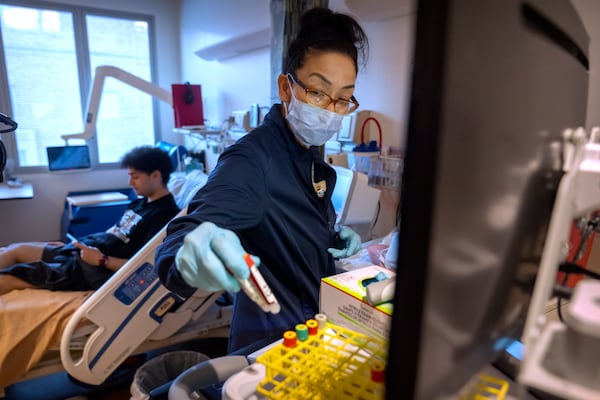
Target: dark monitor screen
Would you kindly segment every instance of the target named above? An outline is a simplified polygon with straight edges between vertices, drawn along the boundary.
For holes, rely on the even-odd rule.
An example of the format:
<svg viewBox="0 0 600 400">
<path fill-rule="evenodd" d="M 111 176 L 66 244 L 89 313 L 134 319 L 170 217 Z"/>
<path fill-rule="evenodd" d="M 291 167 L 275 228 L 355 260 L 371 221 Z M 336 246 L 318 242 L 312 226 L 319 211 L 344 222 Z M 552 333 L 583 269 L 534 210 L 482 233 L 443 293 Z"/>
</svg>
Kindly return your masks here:
<svg viewBox="0 0 600 400">
<path fill-rule="evenodd" d="M 472 0 L 437 1 L 420 0 L 418 4 L 409 121 L 402 181 L 399 251 L 386 383 L 386 398 L 391 399 L 435 399 L 453 396 L 522 333 L 559 181 L 562 174 L 561 155 L 562 133 L 567 129 L 585 125 L 588 81 L 587 62 L 588 36 L 570 1 L 554 0 L 525 1 L 517 0 L 488 1 Z"/>
<path fill-rule="evenodd" d="M 60 171 L 83 170 L 91 169 L 91 164 L 88 146 L 84 145 L 76 146 L 61 146 L 47 147 L 48 166 L 50 171 Z"/>
</svg>

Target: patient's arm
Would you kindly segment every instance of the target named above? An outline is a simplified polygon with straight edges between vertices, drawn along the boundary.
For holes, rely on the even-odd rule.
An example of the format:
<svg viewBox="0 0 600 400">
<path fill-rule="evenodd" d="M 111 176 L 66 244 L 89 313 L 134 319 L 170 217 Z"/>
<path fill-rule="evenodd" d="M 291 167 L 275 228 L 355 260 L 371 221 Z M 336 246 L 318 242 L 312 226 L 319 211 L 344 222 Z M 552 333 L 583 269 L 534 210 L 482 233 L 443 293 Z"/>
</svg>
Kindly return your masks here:
<svg viewBox="0 0 600 400">
<path fill-rule="evenodd" d="M 110 270 L 114 272 L 121 268 L 128 260 L 128 259 L 119 258 L 113 257 L 106 257 L 106 263 L 103 267 Z"/>
<path fill-rule="evenodd" d="M 113 257 L 109 257 L 103 254 L 98 248 L 86 245 L 80 242 L 72 242 L 74 247 L 80 249 L 80 258 L 86 263 L 90 265 L 101 267 L 108 269 L 112 271 L 116 271 L 128 261 L 128 259 L 119 258 Z"/>
</svg>

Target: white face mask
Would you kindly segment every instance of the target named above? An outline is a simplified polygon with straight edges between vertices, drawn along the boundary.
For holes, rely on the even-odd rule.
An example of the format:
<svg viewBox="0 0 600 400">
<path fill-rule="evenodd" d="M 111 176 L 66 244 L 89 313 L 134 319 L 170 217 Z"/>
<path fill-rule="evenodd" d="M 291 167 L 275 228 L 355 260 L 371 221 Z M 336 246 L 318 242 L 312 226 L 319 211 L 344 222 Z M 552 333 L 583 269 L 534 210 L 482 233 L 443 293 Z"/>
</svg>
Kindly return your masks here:
<svg viewBox="0 0 600 400">
<path fill-rule="evenodd" d="M 307 146 L 321 146 L 335 135 L 340 129 L 344 115 L 302 102 L 296 99 L 292 92 L 291 100 L 287 108 L 286 118 L 292 131 L 298 140 L 303 144 Z"/>
</svg>

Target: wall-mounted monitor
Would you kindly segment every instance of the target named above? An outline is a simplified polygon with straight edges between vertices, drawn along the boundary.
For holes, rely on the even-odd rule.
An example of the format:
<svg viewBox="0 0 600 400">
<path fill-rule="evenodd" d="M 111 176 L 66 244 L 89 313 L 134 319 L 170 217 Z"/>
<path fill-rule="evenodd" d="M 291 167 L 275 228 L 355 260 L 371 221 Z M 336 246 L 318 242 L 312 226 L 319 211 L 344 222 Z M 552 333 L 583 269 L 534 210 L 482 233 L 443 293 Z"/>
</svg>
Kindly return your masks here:
<svg viewBox="0 0 600 400">
<path fill-rule="evenodd" d="M 74 171 L 91 170 L 91 163 L 89 151 L 89 147 L 86 145 L 77 145 L 75 146 L 59 146 L 47 147 L 48 169 L 53 172 L 64 171 Z"/>
</svg>

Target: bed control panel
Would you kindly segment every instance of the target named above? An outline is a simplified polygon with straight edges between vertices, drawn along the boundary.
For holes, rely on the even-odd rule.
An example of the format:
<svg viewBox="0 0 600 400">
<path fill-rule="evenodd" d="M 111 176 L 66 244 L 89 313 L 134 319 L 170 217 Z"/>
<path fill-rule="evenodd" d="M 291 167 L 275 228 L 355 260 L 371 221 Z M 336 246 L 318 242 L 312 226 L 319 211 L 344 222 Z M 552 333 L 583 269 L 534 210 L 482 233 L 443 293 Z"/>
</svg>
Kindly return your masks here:
<svg viewBox="0 0 600 400">
<path fill-rule="evenodd" d="M 126 305 L 130 305 L 135 301 L 137 297 L 141 295 L 158 277 L 154 271 L 153 265 L 147 262 L 146 262 L 133 272 L 123 283 L 120 287 L 115 290 L 114 295 L 117 299 Z"/>
</svg>

